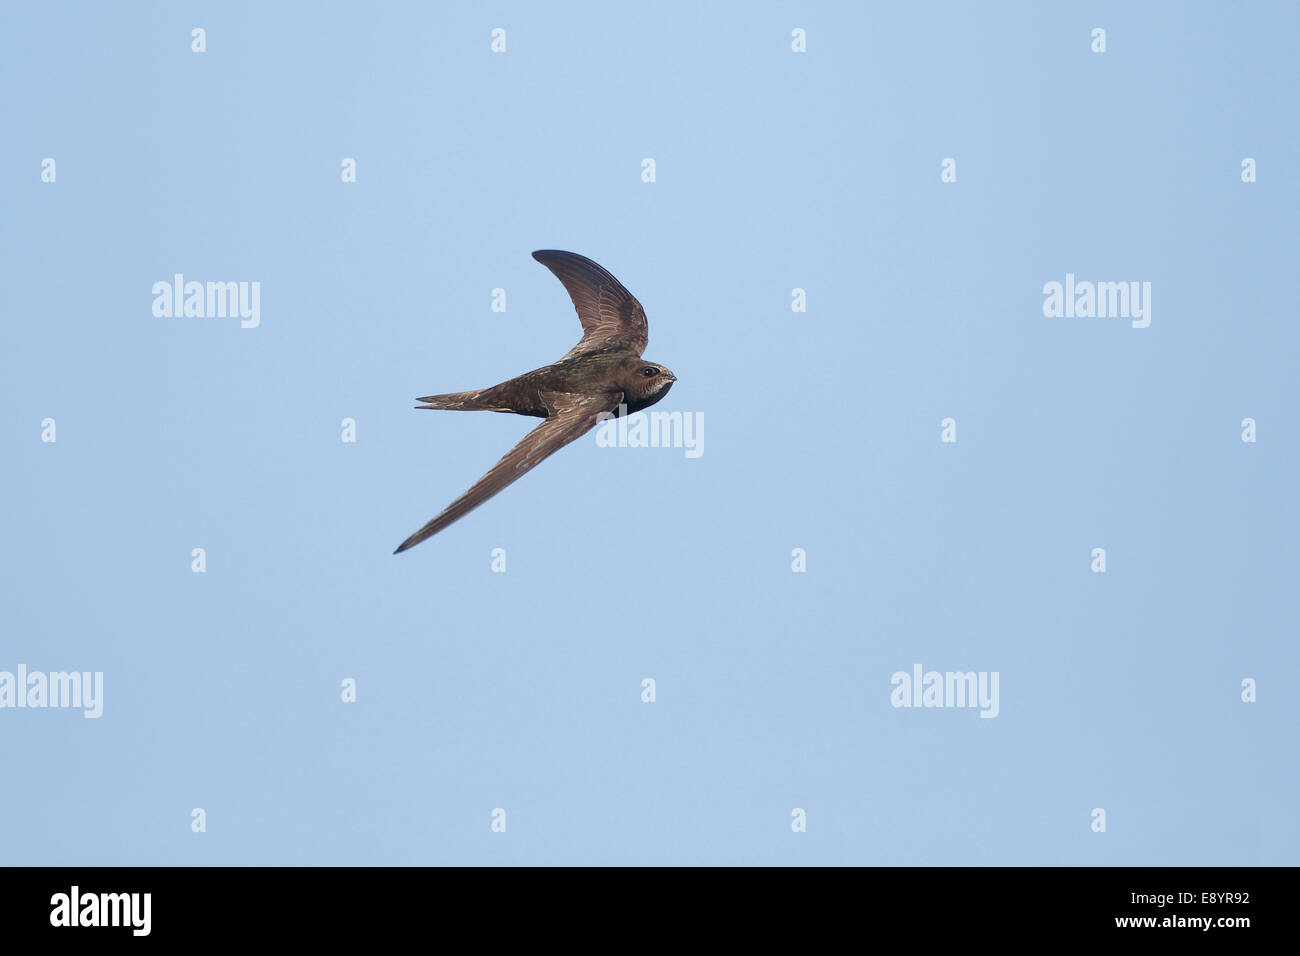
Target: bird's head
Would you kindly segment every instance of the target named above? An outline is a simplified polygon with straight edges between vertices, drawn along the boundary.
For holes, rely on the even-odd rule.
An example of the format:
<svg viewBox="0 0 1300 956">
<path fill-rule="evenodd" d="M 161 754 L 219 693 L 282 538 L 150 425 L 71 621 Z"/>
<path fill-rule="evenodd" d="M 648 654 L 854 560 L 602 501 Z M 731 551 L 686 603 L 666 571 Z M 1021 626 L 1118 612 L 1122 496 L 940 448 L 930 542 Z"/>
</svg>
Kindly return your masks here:
<svg viewBox="0 0 1300 956">
<path fill-rule="evenodd" d="M 625 362 L 618 377 L 629 411 L 636 411 L 654 404 L 663 398 L 676 380 L 676 376 L 667 368 L 652 362 L 637 359 Z"/>
</svg>

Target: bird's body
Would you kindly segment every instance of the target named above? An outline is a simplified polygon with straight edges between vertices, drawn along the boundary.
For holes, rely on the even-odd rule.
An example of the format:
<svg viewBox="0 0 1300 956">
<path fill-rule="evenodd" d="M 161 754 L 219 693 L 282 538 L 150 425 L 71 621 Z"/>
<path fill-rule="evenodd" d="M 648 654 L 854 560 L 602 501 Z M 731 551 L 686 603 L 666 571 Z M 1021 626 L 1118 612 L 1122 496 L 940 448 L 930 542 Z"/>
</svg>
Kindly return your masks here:
<svg viewBox="0 0 1300 956">
<path fill-rule="evenodd" d="M 671 386 L 671 379 L 662 390 L 649 395 L 631 393 L 642 384 L 635 379 L 646 364 L 639 356 L 624 349 L 613 349 L 568 356 L 556 363 L 526 373 L 487 389 L 430 396 L 418 399 L 423 405 L 416 407 L 439 410 L 487 410 L 544 418 L 550 415 L 543 394 L 551 392 L 579 392 L 586 393 L 623 391 L 627 413 L 638 411 L 660 400 Z"/>
<path fill-rule="evenodd" d="M 643 308 L 612 275 L 590 259 L 569 252 L 542 250 L 532 254 L 561 280 L 572 299 L 585 333 L 579 343 L 556 363 L 539 368 L 489 388 L 421 397 L 420 409 L 497 411 L 545 419 L 471 488 L 397 548 L 398 554 L 440 531 L 516 480 L 555 451 L 586 433 L 608 415 L 632 413 L 661 401 L 677 378 L 666 368 L 640 359 L 649 336 Z"/>
</svg>

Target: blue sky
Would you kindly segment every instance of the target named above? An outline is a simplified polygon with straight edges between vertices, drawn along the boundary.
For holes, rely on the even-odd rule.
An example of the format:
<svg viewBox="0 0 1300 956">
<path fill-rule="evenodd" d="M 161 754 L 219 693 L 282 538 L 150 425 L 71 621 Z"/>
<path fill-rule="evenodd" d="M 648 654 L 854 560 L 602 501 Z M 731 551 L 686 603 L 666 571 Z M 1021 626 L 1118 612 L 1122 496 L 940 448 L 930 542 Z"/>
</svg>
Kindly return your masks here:
<svg viewBox="0 0 1300 956">
<path fill-rule="evenodd" d="M 1297 862 L 1297 347 L 1292 285 L 1297 257 L 1297 8 L 1282 4 L 903 4 L 321 4 L 25 5 L 8 6 L 0 46 L 5 97 L 0 200 L 8 311 L 4 337 L 0 672 L 102 672 L 102 711 L 0 707 L 0 862 L 23 864 L 1293 864 Z M 704 421 L 703 453 L 574 443 L 479 510 L 405 555 L 391 550 L 485 471 L 535 423 L 517 416 L 414 412 L 413 396 L 487 386 L 560 357 L 581 331 L 562 287 L 528 253 L 567 248 L 599 260 L 642 301 L 651 322 L 647 353 L 680 379 L 660 406 Z M 154 316 L 152 286 L 179 272 L 190 280 L 259 282 L 261 320 Z M 1044 316 L 1044 285 L 1078 281 L 1151 283 L 1149 328 L 1124 319 Z M 999 674 L 999 709 L 892 707 L 893 674 L 922 670 Z"/>
</svg>

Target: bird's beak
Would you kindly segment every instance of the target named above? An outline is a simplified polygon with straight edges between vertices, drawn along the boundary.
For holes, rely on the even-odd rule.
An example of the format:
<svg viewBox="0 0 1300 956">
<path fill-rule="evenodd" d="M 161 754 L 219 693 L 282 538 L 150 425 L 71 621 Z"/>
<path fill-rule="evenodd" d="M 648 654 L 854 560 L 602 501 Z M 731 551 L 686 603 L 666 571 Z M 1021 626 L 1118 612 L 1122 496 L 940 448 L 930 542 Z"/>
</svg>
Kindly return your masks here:
<svg viewBox="0 0 1300 956">
<path fill-rule="evenodd" d="M 674 373 L 668 372 L 669 382 L 674 382 L 678 380 Z"/>
</svg>

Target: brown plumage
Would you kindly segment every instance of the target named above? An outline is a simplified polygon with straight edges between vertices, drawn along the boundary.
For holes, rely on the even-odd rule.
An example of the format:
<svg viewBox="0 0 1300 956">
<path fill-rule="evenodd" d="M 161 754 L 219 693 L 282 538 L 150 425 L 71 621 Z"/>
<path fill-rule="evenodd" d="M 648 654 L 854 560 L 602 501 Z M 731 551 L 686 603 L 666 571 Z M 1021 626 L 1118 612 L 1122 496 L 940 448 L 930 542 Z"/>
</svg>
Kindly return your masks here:
<svg viewBox="0 0 1300 956">
<path fill-rule="evenodd" d="M 428 396 L 418 399 L 420 409 L 483 410 L 521 414 L 545 419 L 465 493 L 401 544 L 394 553 L 404 551 L 437 533 L 505 488 L 547 457 L 595 427 L 603 415 L 641 410 L 663 399 L 677 378 L 667 368 L 640 359 L 649 338 L 643 306 L 607 271 L 588 258 L 569 252 L 541 249 L 532 256 L 552 271 L 569 292 L 584 332 L 579 343 L 557 362 L 524 374 L 490 388 Z"/>
</svg>

